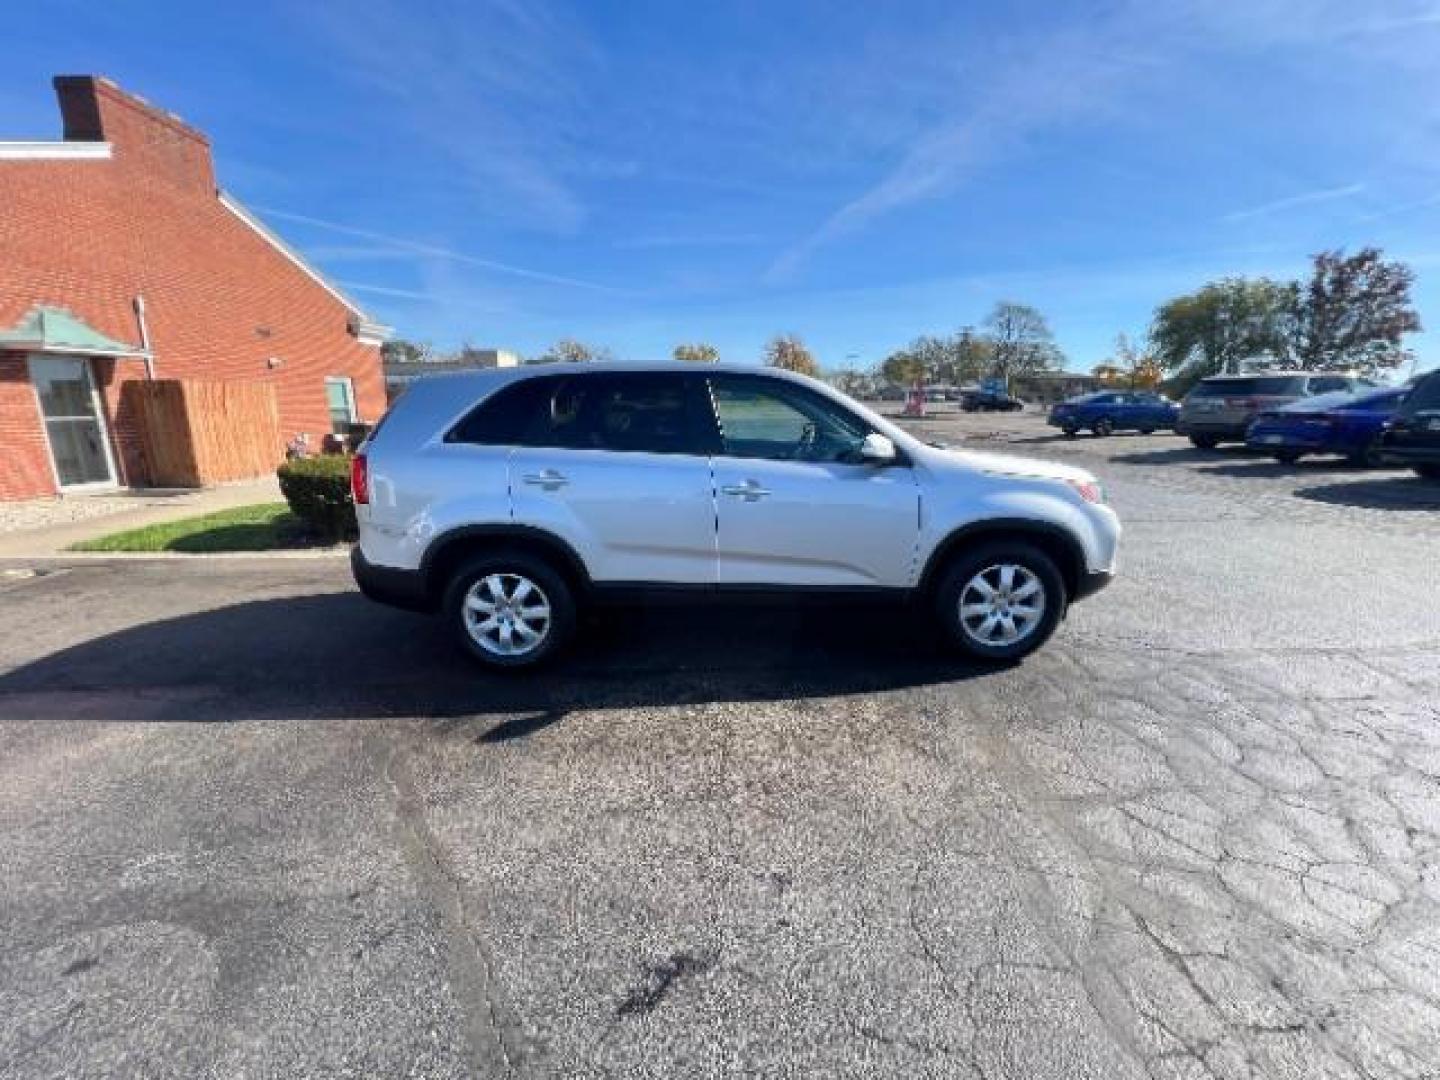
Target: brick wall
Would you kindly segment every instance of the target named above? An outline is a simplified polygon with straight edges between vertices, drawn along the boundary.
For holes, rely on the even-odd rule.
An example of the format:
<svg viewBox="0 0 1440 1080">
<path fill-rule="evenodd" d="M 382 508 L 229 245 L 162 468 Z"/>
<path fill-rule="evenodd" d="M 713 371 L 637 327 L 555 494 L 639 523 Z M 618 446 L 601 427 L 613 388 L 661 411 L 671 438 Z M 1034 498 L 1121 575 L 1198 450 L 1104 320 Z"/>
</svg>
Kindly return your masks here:
<svg viewBox="0 0 1440 1080">
<path fill-rule="evenodd" d="M 110 160 L 4 160 L 0 168 L 0 327 L 12 327 L 36 303 L 66 307 L 102 333 L 122 341 L 139 342 L 132 299 L 144 296 L 157 377 L 274 382 L 284 439 L 304 430 L 316 436 L 331 429 L 323 382 L 326 375 L 347 375 L 353 380 L 361 419 L 374 421 L 386 406 L 378 348 L 360 344 L 347 328 L 353 312 L 220 202 L 215 189 L 209 143 L 199 131 L 100 80 L 86 76 L 56 79 L 67 136 L 111 141 L 114 149 Z M 24 482 L 0 477 L 0 498 L 17 498 L 54 491 L 43 443 L 33 442 L 40 423 L 22 364 L 0 366 L 0 456 Z M 138 359 L 95 362 L 112 425 L 121 380 L 144 373 Z M 121 420 L 117 458 L 131 476 L 141 476 L 135 441 Z"/>
<path fill-rule="evenodd" d="M 0 500 L 20 499 L 53 493 L 55 486 L 35 391 L 30 381 L 26 359 L 20 355 L 0 353 Z"/>
</svg>

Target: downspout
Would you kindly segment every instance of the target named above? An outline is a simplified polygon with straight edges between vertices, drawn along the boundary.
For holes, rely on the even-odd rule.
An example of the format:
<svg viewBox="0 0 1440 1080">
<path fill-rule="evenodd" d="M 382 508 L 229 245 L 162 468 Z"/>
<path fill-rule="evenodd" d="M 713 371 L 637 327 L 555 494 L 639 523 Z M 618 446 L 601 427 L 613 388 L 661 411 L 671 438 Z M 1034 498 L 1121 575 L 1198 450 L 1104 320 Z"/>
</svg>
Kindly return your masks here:
<svg viewBox="0 0 1440 1080">
<path fill-rule="evenodd" d="M 132 301 L 136 317 L 141 347 L 144 352 L 143 359 L 146 381 L 154 381 L 154 369 L 147 323 L 145 301 L 142 295 L 137 294 Z"/>
</svg>

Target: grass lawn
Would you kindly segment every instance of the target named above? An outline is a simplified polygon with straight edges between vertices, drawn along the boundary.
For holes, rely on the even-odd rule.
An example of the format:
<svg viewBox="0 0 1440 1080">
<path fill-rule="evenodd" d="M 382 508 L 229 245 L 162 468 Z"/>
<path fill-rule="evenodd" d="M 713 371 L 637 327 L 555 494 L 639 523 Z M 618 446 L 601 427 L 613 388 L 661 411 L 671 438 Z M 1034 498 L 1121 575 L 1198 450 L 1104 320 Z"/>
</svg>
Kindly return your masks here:
<svg viewBox="0 0 1440 1080">
<path fill-rule="evenodd" d="M 292 514 L 285 503 L 268 503 L 240 507 L 115 533 L 75 544 L 70 550 L 94 552 L 172 552 L 195 553 L 265 550 L 314 546 L 316 542 Z"/>
</svg>

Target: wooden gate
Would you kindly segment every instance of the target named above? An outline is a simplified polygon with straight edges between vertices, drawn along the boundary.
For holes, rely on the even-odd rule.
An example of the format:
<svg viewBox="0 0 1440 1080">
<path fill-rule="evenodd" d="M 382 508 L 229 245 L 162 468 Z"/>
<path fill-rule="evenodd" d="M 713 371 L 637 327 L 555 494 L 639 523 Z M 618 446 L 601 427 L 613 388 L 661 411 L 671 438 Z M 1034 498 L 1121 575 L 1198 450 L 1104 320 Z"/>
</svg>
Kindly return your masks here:
<svg viewBox="0 0 1440 1080">
<path fill-rule="evenodd" d="M 253 478 L 272 472 L 285 456 L 273 386 L 263 383 L 186 380 L 135 381 L 125 383 L 121 391 L 121 413 L 131 418 L 140 438 L 146 483 L 153 486 L 198 487 L 226 481 Z"/>
</svg>

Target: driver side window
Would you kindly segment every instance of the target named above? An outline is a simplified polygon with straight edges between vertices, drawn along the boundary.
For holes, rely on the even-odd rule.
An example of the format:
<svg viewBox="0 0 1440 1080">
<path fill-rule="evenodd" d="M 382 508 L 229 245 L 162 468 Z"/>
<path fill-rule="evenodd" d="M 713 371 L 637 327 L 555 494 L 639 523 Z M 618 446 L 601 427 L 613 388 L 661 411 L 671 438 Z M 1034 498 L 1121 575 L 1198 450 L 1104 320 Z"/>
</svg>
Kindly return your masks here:
<svg viewBox="0 0 1440 1080">
<path fill-rule="evenodd" d="M 859 446 L 869 431 L 861 422 L 818 396 L 775 379 L 735 377 L 712 379 L 712 391 L 722 442 L 722 454 L 733 457 L 820 462 L 852 462 L 857 460 Z"/>
</svg>

